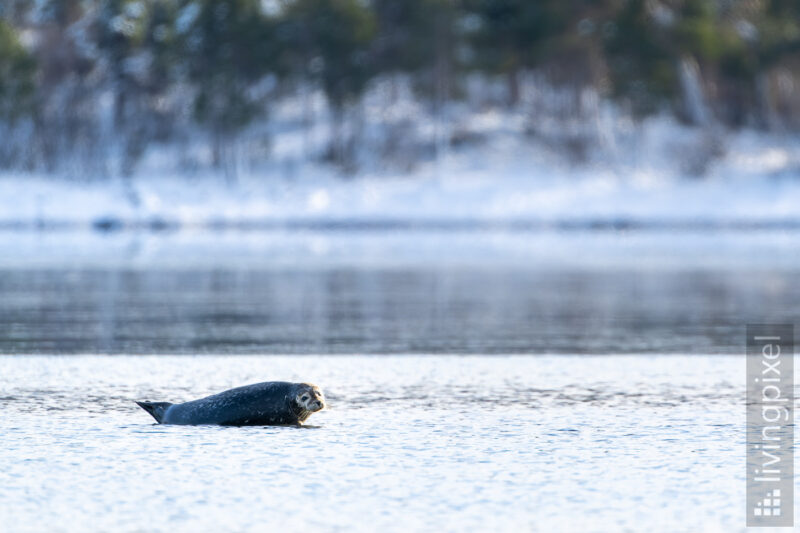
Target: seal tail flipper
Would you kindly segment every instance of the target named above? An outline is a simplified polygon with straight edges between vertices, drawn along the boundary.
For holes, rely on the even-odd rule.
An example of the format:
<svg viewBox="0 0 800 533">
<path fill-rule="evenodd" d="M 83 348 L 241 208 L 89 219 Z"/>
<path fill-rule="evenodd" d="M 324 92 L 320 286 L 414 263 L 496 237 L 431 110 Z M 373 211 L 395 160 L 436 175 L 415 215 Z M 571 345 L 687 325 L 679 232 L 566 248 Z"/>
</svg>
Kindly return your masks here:
<svg viewBox="0 0 800 533">
<path fill-rule="evenodd" d="M 166 410 L 173 404 L 168 402 L 142 402 L 136 401 L 137 405 L 138 405 L 150 414 L 158 423 L 162 423 Z"/>
</svg>

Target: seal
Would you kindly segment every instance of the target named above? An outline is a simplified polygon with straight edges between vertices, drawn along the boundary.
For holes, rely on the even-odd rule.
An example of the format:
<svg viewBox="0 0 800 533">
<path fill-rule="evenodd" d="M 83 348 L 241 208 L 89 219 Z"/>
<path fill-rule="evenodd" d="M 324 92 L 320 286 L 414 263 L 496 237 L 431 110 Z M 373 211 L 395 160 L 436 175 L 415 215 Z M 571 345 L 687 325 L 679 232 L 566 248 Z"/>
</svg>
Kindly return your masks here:
<svg viewBox="0 0 800 533">
<path fill-rule="evenodd" d="M 320 389 L 313 384 L 284 382 L 275 381 L 259 383 L 232 389 L 197 400 L 175 404 L 167 402 L 135 402 L 149 413 L 160 424 L 245 426 L 252 425 L 298 425 L 303 423 L 309 416 L 325 407 L 324 397 Z"/>
</svg>

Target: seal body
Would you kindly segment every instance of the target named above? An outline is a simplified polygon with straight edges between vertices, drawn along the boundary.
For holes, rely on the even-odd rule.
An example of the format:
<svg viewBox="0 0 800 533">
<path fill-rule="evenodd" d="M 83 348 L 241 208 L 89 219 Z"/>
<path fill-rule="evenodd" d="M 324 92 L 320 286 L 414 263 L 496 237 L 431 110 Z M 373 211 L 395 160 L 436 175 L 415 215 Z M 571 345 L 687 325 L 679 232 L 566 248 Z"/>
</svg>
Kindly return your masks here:
<svg viewBox="0 0 800 533">
<path fill-rule="evenodd" d="M 197 425 L 294 425 L 301 424 L 312 414 L 322 409 L 325 405 L 322 393 L 317 386 L 307 383 L 265 382 L 232 389 L 197 400 L 176 404 L 165 402 L 135 402 L 153 416 L 157 422 L 164 424 Z"/>
</svg>

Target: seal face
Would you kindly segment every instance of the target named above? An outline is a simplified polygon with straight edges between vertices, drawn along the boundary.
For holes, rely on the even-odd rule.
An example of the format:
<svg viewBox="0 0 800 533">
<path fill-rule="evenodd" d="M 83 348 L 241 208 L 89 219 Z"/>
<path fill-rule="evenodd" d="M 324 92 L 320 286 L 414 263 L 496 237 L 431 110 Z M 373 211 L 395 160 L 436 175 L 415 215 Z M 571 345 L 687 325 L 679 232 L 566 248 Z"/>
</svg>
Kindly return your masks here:
<svg viewBox="0 0 800 533">
<path fill-rule="evenodd" d="M 325 408 L 325 400 L 322 391 L 315 385 L 307 383 L 300 383 L 299 390 L 293 402 L 301 409 L 298 415 L 299 422 L 303 422 L 312 414 Z"/>
<path fill-rule="evenodd" d="M 167 424 L 196 425 L 297 425 L 307 420 L 309 416 L 325 407 L 325 400 L 321 390 L 311 383 L 265 382 L 232 389 L 201 399 L 178 404 L 166 402 L 135 402 L 153 416 L 158 423 Z"/>
</svg>

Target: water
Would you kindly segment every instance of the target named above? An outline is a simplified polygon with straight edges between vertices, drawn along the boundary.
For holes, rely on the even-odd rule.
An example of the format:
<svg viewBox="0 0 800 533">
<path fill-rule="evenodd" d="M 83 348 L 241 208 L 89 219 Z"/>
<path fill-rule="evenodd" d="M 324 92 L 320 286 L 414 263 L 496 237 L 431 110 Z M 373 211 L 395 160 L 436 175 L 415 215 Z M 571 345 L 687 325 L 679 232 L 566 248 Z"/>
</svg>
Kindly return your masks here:
<svg viewBox="0 0 800 533">
<path fill-rule="evenodd" d="M 5 233 L 0 240 L 0 355 L 0 530 L 17 531 L 438 531 L 737 531 L 744 527 L 744 325 L 749 322 L 792 322 L 800 311 L 798 236 L 772 232 L 743 234 L 575 233 L 461 234 L 312 233 L 122 234 Z M 279 379 L 316 382 L 326 392 L 331 409 L 312 415 L 307 428 L 159 427 L 133 400 L 184 401 L 248 383 Z"/>
<path fill-rule="evenodd" d="M 3 393 L 0 512 L 9 531 L 259 531 L 274 530 L 443 531 L 514 530 L 561 531 L 730 531 L 742 529 L 744 512 L 742 360 L 731 356 L 590 357 L 416 356 L 133 356 L 1 357 L 0 389 Z M 232 386 L 268 379 L 312 380 L 324 388 L 331 408 L 310 417 L 311 428 L 239 428 L 158 426 L 132 399 L 186 400 Z"/>
<path fill-rule="evenodd" d="M 349 233 L 259 233 L 249 234 L 138 236 L 124 235 L 76 239 L 74 235 L 35 236 L 12 243 L 0 262 L 0 353 L 38 354 L 67 353 L 232 353 L 241 354 L 406 353 L 498 354 L 741 353 L 745 322 L 790 322 L 800 314 L 799 237 L 780 233 L 671 235 L 654 232 L 627 234 L 551 234 Z"/>
</svg>

